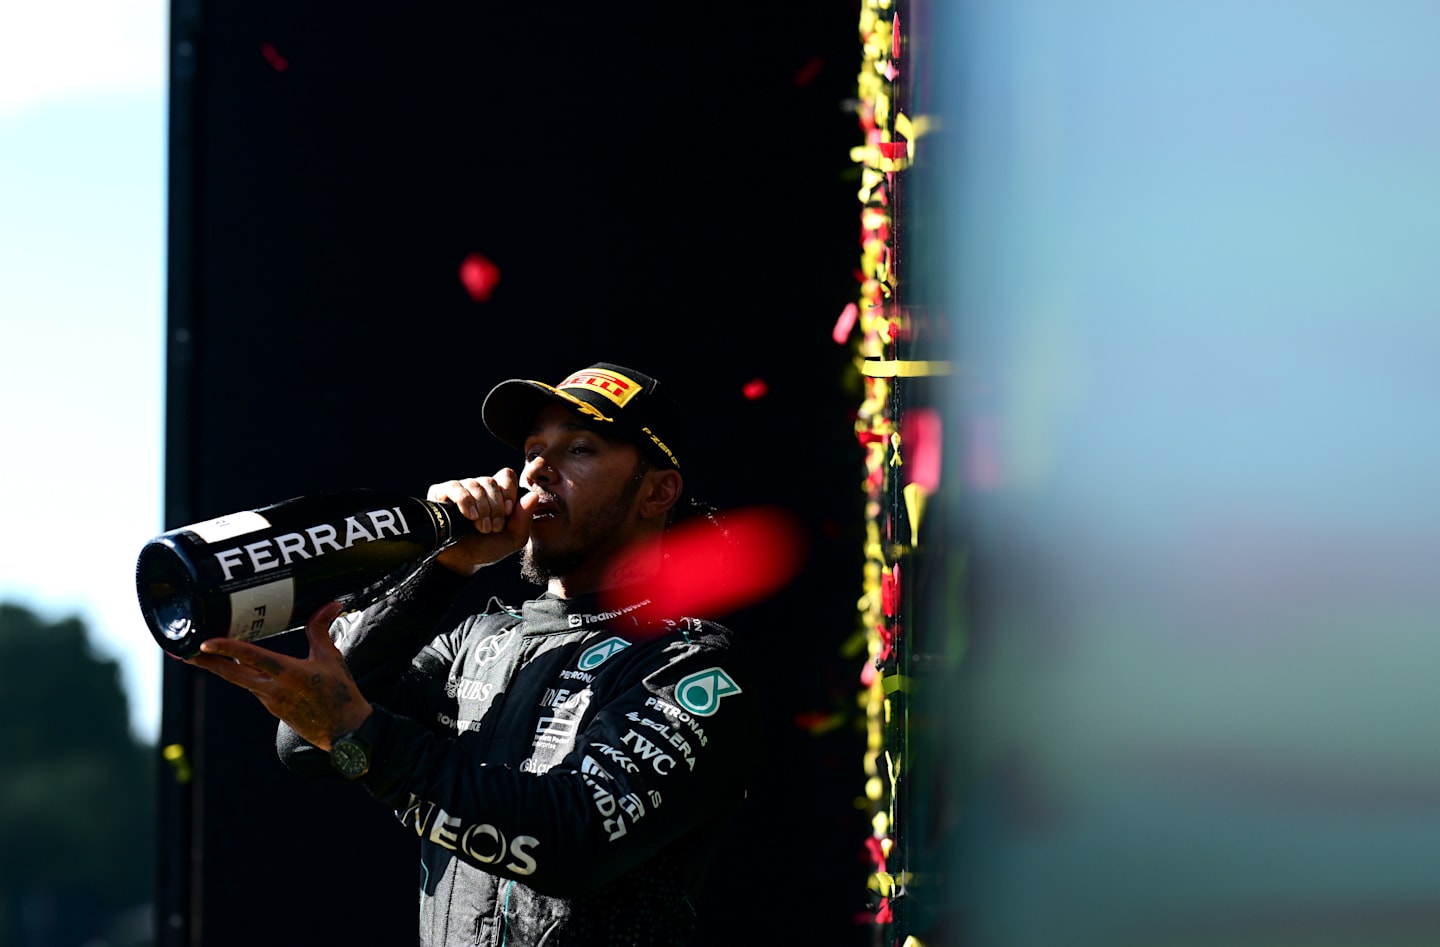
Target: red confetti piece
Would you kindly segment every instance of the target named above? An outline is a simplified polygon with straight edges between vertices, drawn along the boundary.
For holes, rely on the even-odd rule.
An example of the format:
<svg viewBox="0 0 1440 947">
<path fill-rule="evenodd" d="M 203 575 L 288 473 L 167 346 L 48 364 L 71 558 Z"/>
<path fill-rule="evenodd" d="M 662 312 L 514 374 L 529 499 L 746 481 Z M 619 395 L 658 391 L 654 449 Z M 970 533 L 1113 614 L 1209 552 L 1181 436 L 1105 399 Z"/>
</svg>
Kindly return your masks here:
<svg viewBox="0 0 1440 947">
<path fill-rule="evenodd" d="M 462 263 L 459 269 L 459 277 L 467 292 L 476 303 L 488 302 L 500 279 L 500 270 L 495 264 L 482 254 L 472 252 Z"/>
<path fill-rule="evenodd" d="M 886 860 L 882 840 L 872 835 L 866 837 L 864 844 L 866 850 L 875 866 L 877 871 L 882 872 L 886 870 Z"/>
<path fill-rule="evenodd" d="M 261 44 L 261 55 L 274 71 L 279 72 L 285 72 L 289 67 L 288 60 L 281 56 L 273 45 L 267 41 Z"/>
<path fill-rule="evenodd" d="M 907 143 L 904 141 L 891 141 L 889 142 L 880 142 L 878 145 L 882 157 L 890 159 L 905 158 L 907 155 Z"/>
<path fill-rule="evenodd" d="M 928 493 L 935 493 L 939 488 L 943 452 L 942 447 L 943 429 L 939 411 L 933 408 L 914 408 L 905 412 L 901 420 L 901 439 L 905 461 L 902 471 L 907 482 L 916 484 Z"/>
<path fill-rule="evenodd" d="M 832 731 L 841 726 L 845 721 L 844 715 L 835 713 L 827 714 L 818 711 L 796 714 L 795 721 L 796 726 L 813 736 L 819 736 Z"/>
<path fill-rule="evenodd" d="M 852 302 L 847 304 L 838 317 L 832 331 L 832 338 L 838 344 L 845 344 L 857 321 L 859 309 L 856 303 Z"/>
<path fill-rule="evenodd" d="M 893 60 L 897 60 L 901 57 L 900 45 L 901 41 L 900 22 L 898 11 L 893 17 L 892 22 L 892 35 L 891 56 Z"/>
<path fill-rule="evenodd" d="M 876 631 L 880 646 L 876 659 L 877 662 L 882 663 L 890 659 L 892 655 L 896 634 L 886 626 L 877 626 Z"/>
<path fill-rule="evenodd" d="M 762 379 L 757 377 L 743 385 L 742 392 L 746 399 L 754 401 L 765 397 L 768 393 L 769 389 L 767 383 Z"/>
<path fill-rule="evenodd" d="M 875 916 L 875 922 L 878 924 L 887 924 L 893 922 L 893 915 L 888 897 L 881 900 L 879 908 Z"/>
<path fill-rule="evenodd" d="M 812 83 L 822 70 L 824 60 L 819 56 L 813 56 L 797 71 L 794 77 L 795 84 L 800 87 L 805 87 Z"/>
<path fill-rule="evenodd" d="M 651 597 L 660 616 L 717 617 L 763 601 L 787 585 L 799 572 L 806 554 L 806 540 L 798 520 L 788 512 L 775 507 L 755 507 L 719 513 L 720 527 L 701 517 L 685 521 L 666 531 L 661 544 L 667 560 L 664 570 L 651 586 Z M 601 593 L 607 608 L 618 608 L 626 604 Z"/>
</svg>

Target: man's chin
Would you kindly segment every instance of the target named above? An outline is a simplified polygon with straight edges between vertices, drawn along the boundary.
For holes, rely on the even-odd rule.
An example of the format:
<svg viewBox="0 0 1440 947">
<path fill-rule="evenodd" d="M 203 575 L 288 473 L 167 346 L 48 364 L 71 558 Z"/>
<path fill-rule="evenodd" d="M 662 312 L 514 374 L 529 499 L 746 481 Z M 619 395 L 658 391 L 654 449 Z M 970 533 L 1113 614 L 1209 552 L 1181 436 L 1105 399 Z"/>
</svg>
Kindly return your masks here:
<svg viewBox="0 0 1440 947">
<path fill-rule="evenodd" d="M 523 578 L 538 585 L 546 585 L 551 579 L 561 577 L 578 565 L 580 558 L 572 554 L 567 555 L 542 542 L 537 544 L 533 535 L 522 549 L 520 568 L 520 573 Z"/>
</svg>

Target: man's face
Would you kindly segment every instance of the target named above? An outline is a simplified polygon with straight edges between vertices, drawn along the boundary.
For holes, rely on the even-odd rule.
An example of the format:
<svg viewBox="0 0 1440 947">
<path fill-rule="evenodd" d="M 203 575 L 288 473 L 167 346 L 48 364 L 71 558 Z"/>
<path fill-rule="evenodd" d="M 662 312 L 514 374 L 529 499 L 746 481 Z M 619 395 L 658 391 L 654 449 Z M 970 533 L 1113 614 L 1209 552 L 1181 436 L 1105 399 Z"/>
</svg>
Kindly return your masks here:
<svg viewBox="0 0 1440 947">
<path fill-rule="evenodd" d="M 599 573 L 616 551 L 632 540 L 637 520 L 637 496 L 646 470 L 634 445 L 601 435 L 581 422 L 576 413 L 554 404 L 541 411 L 525 444 L 525 461 L 520 483 L 541 498 L 532 520 L 531 534 L 522 556 L 521 575 L 539 584 L 586 569 Z"/>
</svg>

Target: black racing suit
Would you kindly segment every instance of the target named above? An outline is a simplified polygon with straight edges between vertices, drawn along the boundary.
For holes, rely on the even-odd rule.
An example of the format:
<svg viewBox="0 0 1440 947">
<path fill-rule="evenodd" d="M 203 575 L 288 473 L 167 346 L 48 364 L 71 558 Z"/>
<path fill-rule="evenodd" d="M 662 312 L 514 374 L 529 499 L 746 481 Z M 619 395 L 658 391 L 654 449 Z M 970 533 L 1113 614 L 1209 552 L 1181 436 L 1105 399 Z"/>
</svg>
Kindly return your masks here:
<svg viewBox="0 0 1440 947">
<path fill-rule="evenodd" d="M 753 680 L 730 630 L 709 621 L 653 615 L 654 606 L 639 592 L 602 614 L 594 597 L 565 600 L 546 595 L 513 612 L 496 604 L 432 639 L 434 627 L 464 583 L 438 568 L 386 600 L 331 627 L 352 672 L 375 711 L 359 733 L 373 744 L 371 769 L 358 781 L 420 836 L 420 944 L 425 945 L 680 945 L 695 927 L 694 898 L 711 856 L 742 800 L 758 759 L 759 719 Z M 336 775 L 324 754 L 281 725 L 276 741 L 285 764 L 311 775 Z"/>
</svg>

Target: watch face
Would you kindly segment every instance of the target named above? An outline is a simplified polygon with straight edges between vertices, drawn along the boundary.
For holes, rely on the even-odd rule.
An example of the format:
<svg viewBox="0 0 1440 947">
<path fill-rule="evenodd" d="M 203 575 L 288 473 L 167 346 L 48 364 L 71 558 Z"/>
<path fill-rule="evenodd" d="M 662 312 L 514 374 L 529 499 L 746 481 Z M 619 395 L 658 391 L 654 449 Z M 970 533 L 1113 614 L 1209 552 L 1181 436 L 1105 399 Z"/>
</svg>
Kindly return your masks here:
<svg viewBox="0 0 1440 947">
<path fill-rule="evenodd" d="M 369 765 L 368 753 L 364 747 L 355 742 L 347 740 L 340 740 L 331 745 L 331 759 L 333 764 L 339 771 L 347 776 L 353 777 L 363 775 L 368 771 Z"/>
</svg>

